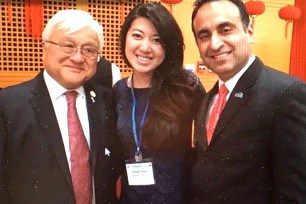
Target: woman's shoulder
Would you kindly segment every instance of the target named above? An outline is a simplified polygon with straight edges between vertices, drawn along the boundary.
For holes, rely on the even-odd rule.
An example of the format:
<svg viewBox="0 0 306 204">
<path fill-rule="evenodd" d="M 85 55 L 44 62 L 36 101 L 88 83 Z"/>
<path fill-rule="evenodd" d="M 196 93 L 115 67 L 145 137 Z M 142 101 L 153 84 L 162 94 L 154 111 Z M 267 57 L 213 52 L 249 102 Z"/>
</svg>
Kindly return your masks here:
<svg viewBox="0 0 306 204">
<path fill-rule="evenodd" d="M 128 77 L 124 77 L 126 78 L 123 78 L 116 82 L 113 87 L 113 90 L 117 91 L 125 88 L 128 88 L 127 83 Z"/>
<path fill-rule="evenodd" d="M 205 89 L 198 76 L 193 73 L 192 71 L 188 70 L 183 70 L 183 77 L 186 84 L 194 89 L 198 94 L 203 95 L 206 93 Z"/>
<path fill-rule="evenodd" d="M 169 83 L 165 84 L 164 87 L 165 93 L 172 95 L 174 94 L 176 99 L 178 96 L 180 99 L 179 95 L 187 97 L 191 97 L 190 100 L 194 100 L 193 99 L 195 96 L 196 98 L 200 97 L 200 98 L 204 96 L 206 92 L 200 80 L 193 72 L 186 70 L 182 70 L 182 71 L 178 79 L 179 80 L 173 80 Z"/>
</svg>

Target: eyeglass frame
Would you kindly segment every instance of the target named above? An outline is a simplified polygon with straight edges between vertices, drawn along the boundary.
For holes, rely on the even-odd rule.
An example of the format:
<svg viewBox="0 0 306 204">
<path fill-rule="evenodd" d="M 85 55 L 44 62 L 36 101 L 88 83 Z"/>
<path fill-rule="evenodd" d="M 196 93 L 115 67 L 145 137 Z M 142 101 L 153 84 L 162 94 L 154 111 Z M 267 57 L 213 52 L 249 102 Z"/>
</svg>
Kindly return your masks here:
<svg viewBox="0 0 306 204">
<path fill-rule="evenodd" d="M 98 50 L 90 46 L 84 46 L 80 47 L 81 46 L 76 46 L 75 44 L 71 43 L 71 45 L 64 44 L 53 42 L 55 41 L 46 40 L 42 42 L 44 42 L 59 46 L 62 51 L 66 54 L 71 55 L 69 56 L 76 54 L 78 50 L 79 47 L 80 49 L 81 53 L 85 58 L 92 59 L 96 58 L 100 53 Z M 88 48 L 93 49 L 94 52 L 93 53 L 92 51 L 93 56 L 88 56 L 88 54 L 84 54 L 84 49 L 85 51 L 87 50 L 83 48 Z M 71 52 L 64 49 L 72 49 L 70 50 L 74 52 Z M 91 52 L 86 52 L 90 54 Z M 72 44 L 73 46 L 73 47 L 71 46 Z"/>
</svg>

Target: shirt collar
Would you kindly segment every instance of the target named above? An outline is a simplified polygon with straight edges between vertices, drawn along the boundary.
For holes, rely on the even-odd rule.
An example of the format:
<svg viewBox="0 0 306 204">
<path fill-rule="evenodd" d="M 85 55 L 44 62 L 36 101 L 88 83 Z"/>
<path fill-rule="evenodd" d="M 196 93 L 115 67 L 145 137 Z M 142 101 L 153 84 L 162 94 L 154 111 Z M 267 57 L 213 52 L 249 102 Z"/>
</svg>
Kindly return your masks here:
<svg viewBox="0 0 306 204">
<path fill-rule="evenodd" d="M 229 92 L 230 93 L 231 93 L 237 83 L 240 78 L 245 72 L 253 62 L 255 59 L 255 55 L 252 54 L 249 59 L 245 66 L 236 74 L 231 78 L 225 82 L 224 82 L 223 81 L 219 79 L 218 82 L 219 89 L 220 87 L 223 83 L 225 83 L 226 86 Z"/>
<path fill-rule="evenodd" d="M 45 69 L 43 73 L 44 79 L 45 82 L 50 95 L 51 99 L 57 99 L 61 96 L 66 92 L 72 90 L 69 90 L 65 88 L 61 85 L 49 75 L 46 69 Z M 83 87 L 84 86 L 82 86 L 75 89 L 73 90 L 77 91 L 82 98 L 85 98 L 85 91 Z"/>
</svg>

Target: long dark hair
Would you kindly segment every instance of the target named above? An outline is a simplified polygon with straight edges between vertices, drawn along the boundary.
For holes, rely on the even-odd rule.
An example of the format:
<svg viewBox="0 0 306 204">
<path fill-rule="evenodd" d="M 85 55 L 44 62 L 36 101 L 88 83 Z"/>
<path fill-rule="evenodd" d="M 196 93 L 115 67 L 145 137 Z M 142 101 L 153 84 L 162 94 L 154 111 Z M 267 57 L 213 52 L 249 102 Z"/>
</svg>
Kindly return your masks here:
<svg viewBox="0 0 306 204">
<path fill-rule="evenodd" d="M 184 138 L 177 138 L 178 135 L 182 135 L 189 139 L 190 137 L 189 133 L 191 128 L 191 122 L 192 114 L 190 110 L 197 98 L 195 88 L 191 85 L 192 83 L 189 78 L 183 70 L 184 45 L 182 33 L 179 26 L 170 12 L 165 7 L 158 3 L 153 3 L 148 3 L 140 4 L 133 8 L 127 16 L 121 30 L 120 37 L 120 47 L 123 58 L 127 65 L 131 66 L 125 54 L 126 38 L 128 32 L 134 20 L 140 17 L 146 18 L 153 24 L 159 35 L 160 41 L 165 52 L 165 59 L 154 71 L 151 82 L 152 86 L 152 93 L 150 99 L 149 110 L 144 125 L 141 130 L 143 137 L 142 145 L 148 147 L 158 149 L 167 149 L 172 147 L 179 142 L 183 144 Z M 188 122 L 183 122 L 185 120 Z"/>
<path fill-rule="evenodd" d="M 134 20 L 140 17 L 146 18 L 153 24 L 157 31 L 159 35 L 162 46 L 165 52 L 165 58 L 161 65 L 155 69 L 153 76 L 151 81 L 153 90 L 159 89 L 164 81 L 170 81 L 174 80 L 180 76 L 183 67 L 184 47 L 183 36 L 180 28 L 176 21 L 170 12 L 162 5 L 156 2 L 147 3 L 139 4 L 133 8 L 127 16 L 121 30 L 119 38 L 120 44 L 120 50 L 124 60 L 127 65 L 131 66 L 127 58 L 125 53 L 126 39 L 127 34 Z"/>
</svg>

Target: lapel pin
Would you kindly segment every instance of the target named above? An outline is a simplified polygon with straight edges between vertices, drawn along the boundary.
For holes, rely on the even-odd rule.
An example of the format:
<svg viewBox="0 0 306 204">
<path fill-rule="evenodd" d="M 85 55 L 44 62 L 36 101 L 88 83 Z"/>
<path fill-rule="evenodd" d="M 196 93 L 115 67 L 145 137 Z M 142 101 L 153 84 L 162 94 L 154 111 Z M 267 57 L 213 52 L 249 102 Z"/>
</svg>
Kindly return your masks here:
<svg viewBox="0 0 306 204">
<path fill-rule="evenodd" d="M 241 92 L 237 92 L 239 93 L 235 93 L 234 96 L 241 99 L 242 97 L 243 99 L 243 93 Z"/>
<path fill-rule="evenodd" d="M 105 155 L 110 156 L 110 152 L 106 147 L 105 150 Z"/>
<path fill-rule="evenodd" d="M 90 91 L 90 95 L 91 97 L 92 103 L 95 103 L 95 99 L 93 99 L 97 96 L 96 95 L 94 91 Z"/>
</svg>

